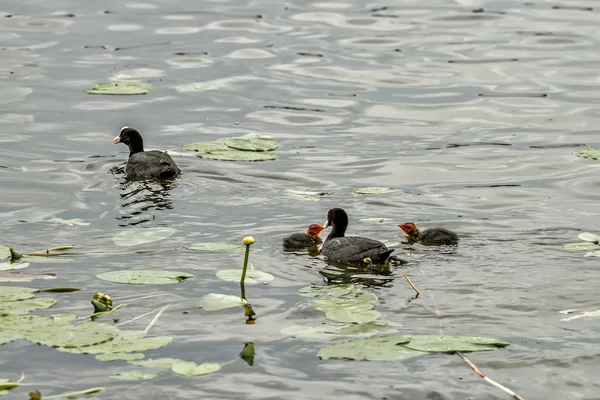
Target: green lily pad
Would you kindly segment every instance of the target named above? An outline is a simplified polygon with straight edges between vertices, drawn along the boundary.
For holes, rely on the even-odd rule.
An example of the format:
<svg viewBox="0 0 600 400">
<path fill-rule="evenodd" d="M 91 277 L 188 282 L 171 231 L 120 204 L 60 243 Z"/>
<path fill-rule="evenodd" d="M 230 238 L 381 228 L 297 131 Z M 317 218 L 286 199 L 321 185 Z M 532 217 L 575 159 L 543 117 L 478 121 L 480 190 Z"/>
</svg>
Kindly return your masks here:
<svg viewBox="0 0 600 400">
<path fill-rule="evenodd" d="M 235 244 L 224 243 L 202 242 L 198 242 L 200 243 L 195 243 L 185 247 L 189 250 L 206 251 L 219 251 L 236 250 L 240 250 L 244 249 L 244 246 Z"/>
<path fill-rule="evenodd" d="M 51 257 L 39 256 L 35 256 L 23 255 L 22 259 L 20 260 L 25 261 L 26 261 L 30 263 L 65 263 L 73 261 L 73 259 L 71 258 L 67 258 L 60 256 Z"/>
<path fill-rule="evenodd" d="M 359 188 L 355 190 L 355 193 L 360 194 L 372 194 L 376 195 L 381 194 L 387 194 L 397 192 L 402 190 L 398 188 L 380 187 L 362 187 L 364 188 Z"/>
<path fill-rule="evenodd" d="M 134 353 L 157 349 L 165 346 L 171 343 L 173 338 L 168 336 L 144 337 L 145 331 L 121 331 L 110 340 L 90 346 L 82 346 L 67 348 L 59 348 L 59 350 L 78 354 L 90 354 L 113 353 Z"/>
<path fill-rule="evenodd" d="M 596 250 L 596 251 L 589 252 L 584 255 L 584 257 L 600 257 L 600 250 Z"/>
<path fill-rule="evenodd" d="M 598 234 L 588 232 L 584 232 L 578 235 L 579 240 L 580 239 L 589 242 L 596 242 L 596 243 L 600 242 L 600 235 Z"/>
<path fill-rule="evenodd" d="M 565 249 L 580 250 L 589 250 L 600 249 L 600 247 L 598 244 L 591 242 L 581 242 L 579 243 L 570 243 L 565 245 L 564 247 Z"/>
<path fill-rule="evenodd" d="M 21 300 L 29 299 L 35 296 L 34 292 L 38 289 L 23 287 L 14 287 L 8 286 L 10 287 L 2 287 L 0 291 L 0 303 L 5 302 L 11 302 Z"/>
<path fill-rule="evenodd" d="M 197 157 L 225 161 L 236 161 L 253 162 L 275 160 L 278 158 L 275 154 L 267 153 L 244 151 L 231 149 L 229 150 L 213 150 L 209 152 L 197 153 Z"/>
<path fill-rule="evenodd" d="M 96 276 L 100 279 L 118 283 L 135 284 L 169 284 L 180 283 L 195 276 L 193 275 L 178 271 L 162 270 L 117 270 L 115 271 L 110 271 L 99 274 Z"/>
<path fill-rule="evenodd" d="M 15 263 L 7 262 L 5 263 L 0 263 L 0 271 L 5 271 L 19 269 L 25 268 L 29 266 L 31 264 L 24 262 L 17 262 Z"/>
<path fill-rule="evenodd" d="M 463 352 L 488 351 L 508 346 L 510 343 L 499 339 L 475 336 L 443 335 L 409 335 L 401 336 L 391 335 L 393 336 L 374 337 L 356 340 L 325 347 L 318 351 L 318 356 L 323 359 L 381 360 L 395 360 L 423 354 L 430 352 L 439 353 L 453 353 L 459 351 Z"/>
<path fill-rule="evenodd" d="M 76 226 L 74 225 L 81 226 L 88 226 L 91 224 L 87 222 L 86 222 L 82 219 L 77 218 L 73 219 L 66 220 L 61 218 L 53 218 L 48 221 L 50 222 L 58 224 L 63 224 L 69 226 Z"/>
<path fill-rule="evenodd" d="M 3 259 L 11 258 L 10 248 L 2 245 L 0 245 L 0 260 L 5 260 Z"/>
<path fill-rule="evenodd" d="M 120 232 L 113 237 L 113 242 L 118 246 L 131 246 L 149 243 L 165 239 L 173 235 L 177 231 L 173 228 L 169 227 L 158 227 L 154 228 L 144 228 L 128 229 Z"/>
<path fill-rule="evenodd" d="M 329 339 L 339 337 L 353 337 L 370 336 L 384 332 L 391 332 L 395 330 L 381 321 L 375 321 L 367 323 L 338 325 L 318 325 L 314 326 L 300 325 L 292 325 L 281 330 L 281 333 L 291 336 L 310 339 Z"/>
<path fill-rule="evenodd" d="M 49 317 L 34 315 L 25 315 L 5 314 L 0 316 L 0 344 L 9 342 L 18 339 L 24 339 L 27 334 L 32 332 L 45 330 L 50 325 L 68 321 L 69 314 L 60 314 L 55 316 Z"/>
<path fill-rule="evenodd" d="M 331 320 L 346 323 L 365 323 L 372 322 L 380 318 L 381 314 L 377 311 L 373 310 L 352 310 L 345 308 L 339 309 L 334 309 L 326 311 L 326 317 Z"/>
<path fill-rule="evenodd" d="M 101 83 L 97 84 L 94 88 L 83 91 L 89 94 L 114 95 L 138 95 L 147 94 L 151 90 L 152 86 L 148 84 L 133 82 L 112 82 L 108 83 Z"/>
<path fill-rule="evenodd" d="M 114 361 L 118 360 L 125 361 L 134 361 L 144 359 L 145 355 L 141 353 L 101 353 L 96 355 L 96 360 L 101 361 Z"/>
<path fill-rule="evenodd" d="M 213 311 L 236 307 L 240 307 L 247 303 L 246 299 L 242 302 L 240 296 L 227 295 L 223 294 L 211 293 L 206 295 L 201 298 L 199 303 L 199 307 L 207 311 Z"/>
<path fill-rule="evenodd" d="M 225 145 L 229 147 L 237 150 L 248 151 L 261 152 L 265 151 L 274 150 L 281 147 L 281 143 L 275 140 L 267 138 L 255 137 L 237 137 L 225 140 Z"/>
<path fill-rule="evenodd" d="M 585 150 L 574 151 L 574 153 L 573 154 L 579 157 L 596 160 L 600 159 L 600 149 L 596 149 L 591 147 L 589 147 Z"/>
<path fill-rule="evenodd" d="M 37 310 L 41 310 L 49 308 L 54 305 L 58 300 L 51 298 L 44 297 L 46 298 L 36 298 L 30 299 L 11 302 L 0 302 L 0 314 L 27 314 L 32 311 Z"/>
<path fill-rule="evenodd" d="M 42 326 L 35 326 L 25 332 L 24 335 L 27 340 L 47 346 L 65 348 L 69 350 L 74 349 L 90 349 L 98 344 L 114 340 L 119 334 L 119 329 L 110 324 L 95 322 L 86 322 L 75 325 L 67 321 L 52 321 Z"/>
<path fill-rule="evenodd" d="M 415 350 L 427 352 L 454 353 L 458 351 L 463 352 L 468 352 L 492 350 L 499 348 L 508 346 L 510 343 L 502 340 L 488 337 L 452 335 L 415 335 L 410 337 L 411 341 L 403 346 Z"/>
<path fill-rule="evenodd" d="M 221 368 L 220 364 L 211 362 L 204 363 L 199 365 L 193 362 L 182 361 L 175 363 L 171 366 L 171 370 L 176 373 L 181 375 L 192 376 L 197 376 L 209 374 L 213 373 L 217 371 Z"/>
<path fill-rule="evenodd" d="M 128 363 L 138 366 L 146 367 L 151 368 L 170 368 L 175 363 L 181 362 L 185 362 L 184 360 L 173 358 L 161 358 L 157 359 L 149 359 L 137 361 L 131 361 Z"/>
<path fill-rule="evenodd" d="M 217 150 L 226 150 L 228 149 L 223 142 L 218 142 L 215 141 L 211 142 L 198 142 L 189 144 L 182 146 L 183 150 L 199 152 L 209 152 Z"/>
<path fill-rule="evenodd" d="M 245 283 L 256 283 L 261 282 L 261 283 L 273 281 L 274 280 L 274 276 L 270 274 L 254 270 L 247 270 L 245 279 Z M 235 282 L 240 282 L 241 279 L 242 269 L 227 269 L 225 270 L 221 270 L 217 272 L 216 276 L 226 281 Z"/>
<path fill-rule="evenodd" d="M 323 294 L 334 297 L 339 297 L 351 293 L 355 291 L 355 287 L 351 284 L 347 284 L 329 285 L 323 285 L 306 287 L 301 289 L 297 292 L 300 296 L 307 297 L 315 297 Z"/>
<path fill-rule="evenodd" d="M 411 341 L 409 336 L 384 336 L 382 337 L 373 337 L 361 339 L 328 346 L 321 348 L 318 352 L 318 357 L 322 359 L 339 359 L 362 360 L 398 360 L 419 355 L 426 354 L 423 352 L 414 350 L 401 346 Z"/>
<path fill-rule="evenodd" d="M 129 372 L 124 372 L 111 375 L 110 374 L 110 378 L 115 379 L 127 381 L 146 380 L 150 380 L 155 378 L 159 375 L 153 373 L 149 373 L 137 371 L 127 371 Z"/>
</svg>

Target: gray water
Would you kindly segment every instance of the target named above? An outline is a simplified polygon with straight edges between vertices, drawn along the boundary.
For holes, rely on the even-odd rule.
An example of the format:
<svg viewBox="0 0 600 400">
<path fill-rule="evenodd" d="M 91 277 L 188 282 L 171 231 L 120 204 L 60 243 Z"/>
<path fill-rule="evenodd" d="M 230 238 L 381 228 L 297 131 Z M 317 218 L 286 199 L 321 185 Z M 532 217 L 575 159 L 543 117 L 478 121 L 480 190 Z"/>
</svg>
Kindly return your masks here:
<svg viewBox="0 0 600 400">
<path fill-rule="evenodd" d="M 91 313 L 90 296 L 99 291 L 119 296 L 163 290 L 170 296 L 125 308 L 118 317 L 124 320 L 171 302 L 189 301 L 164 313 L 150 332 L 175 337 L 172 345 L 146 353 L 148 358 L 177 357 L 198 362 L 235 360 L 245 341 L 255 341 L 257 352 L 253 368 L 238 359 L 213 375 L 190 378 L 163 371 L 159 379 L 138 383 L 115 381 L 107 376 L 132 369 L 126 362 L 97 362 L 93 356 L 71 355 L 19 340 L 0 347 L 0 378 L 17 379 L 21 370 L 35 386 L 13 390 L 6 398 L 23 399 L 34 388 L 46 395 L 104 385 L 98 399 L 418 399 L 503 399 L 509 397 L 480 378 L 456 355 L 431 355 L 393 362 L 319 361 L 318 348 L 341 341 L 292 338 L 279 331 L 294 324 L 325 324 L 324 314 L 308 308 L 309 299 L 296 295 L 299 288 L 324 282 L 324 276 L 337 270 L 304 254 L 283 254 L 280 237 L 324 220 L 329 207 L 344 207 L 351 217 L 349 233 L 392 242 L 402 239 L 396 224 L 412 220 L 423 226 L 443 226 L 459 232 L 462 241 L 455 251 L 400 246 L 398 252 L 412 262 L 394 271 L 393 280 L 368 288 L 380 298 L 375 309 L 401 333 L 466 334 L 498 337 L 513 343 L 506 349 L 468 355 L 481 370 L 527 399 L 600 399 L 599 320 L 587 317 L 566 321 L 560 310 L 593 311 L 600 308 L 597 296 L 598 259 L 562 248 L 584 231 L 598 231 L 599 164 L 571 154 L 585 145 L 599 146 L 596 132 L 600 109 L 600 44 L 596 1 L 419 1 L 345 2 L 211 1 L 99 2 L 4 0 L 0 6 L 0 222 L 3 244 L 29 251 L 71 243 L 92 254 L 65 264 L 32 264 L 25 272 L 57 273 L 54 281 L 34 281 L 26 286 L 77 286 L 84 290 L 59 297 L 55 309 L 78 307 L 80 316 Z M 283 143 L 276 161 L 257 163 L 222 162 L 174 155 L 184 175 L 172 185 L 129 183 L 110 170 L 126 161 L 127 147 L 111 142 L 125 124 L 143 132 L 147 148 L 176 149 L 185 144 L 256 133 L 270 135 Z M 239 242 L 246 234 L 256 238 L 253 266 L 276 277 L 269 285 L 251 285 L 246 290 L 258 317 L 256 325 L 245 325 L 239 309 L 206 313 L 189 302 L 211 292 L 237 294 L 239 287 L 214 276 L 219 269 L 241 267 L 240 254 L 188 252 L 183 246 L 196 242 Z M 99 272 L 135 268 L 184 270 L 196 276 L 182 284 L 156 287 L 114 284 L 95 278 Z M 179 232 L 166 240 L 139 247 L 153 253 L 118 255 L 111 238 L 125 228 L 171 226 Z M 91 96 L 82 91 L 112 78 L 150 82 L 154 89 L 145 96 Z M 403 191 L 379 196 L 358 195 L 353 190 L 365 186 L 394 186 Z M 309 203 L 291 195 L 284 189 L 335 192 Z M 81 218 L 91 225 L 69 227 L 48 222 L 52 218 Z M 417 300 L 402 276 L 406 272 L 423 294 Z M 383 225 L 358 221 L 365 218 L 390 218 Z M 149 318 L 128 325 L 143 330 Z"/>
</svg>

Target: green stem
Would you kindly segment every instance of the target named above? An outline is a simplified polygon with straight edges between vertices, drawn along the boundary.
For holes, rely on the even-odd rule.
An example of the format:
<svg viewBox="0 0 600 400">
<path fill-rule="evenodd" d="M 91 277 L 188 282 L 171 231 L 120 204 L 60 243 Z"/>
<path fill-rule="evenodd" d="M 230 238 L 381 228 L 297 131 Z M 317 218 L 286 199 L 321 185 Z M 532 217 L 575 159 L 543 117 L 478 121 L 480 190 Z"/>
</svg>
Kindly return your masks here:
<svg viewBox="0 0 600 400">
<path fill-rule="evenodd" d="M 245 257 L 242 272 L 240 283 L 241 291 L 241 295 L 242 303 L 245 299 L 246 301 L 245 294 L 245 287 L 244 283 L 245 281 L 248 263 L 249 257 L 250 245 L 246 245 Z"/>
</svg>

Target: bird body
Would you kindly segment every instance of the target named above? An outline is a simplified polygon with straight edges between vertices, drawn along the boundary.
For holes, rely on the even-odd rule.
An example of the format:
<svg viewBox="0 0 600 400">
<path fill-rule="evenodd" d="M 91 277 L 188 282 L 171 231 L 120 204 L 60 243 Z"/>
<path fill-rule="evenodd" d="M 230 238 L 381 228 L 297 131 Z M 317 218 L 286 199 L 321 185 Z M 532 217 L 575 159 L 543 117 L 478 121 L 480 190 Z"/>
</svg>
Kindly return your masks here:
<svg viewBox="0 0 600 400">
<path fill-rule="evenodd" d="M 453 245 L 457 244 L 459 239 L 456 233 L 444 228 L 430 228 L 421 231 L 414 223 L 405 223 L 397 225 L 407 234 L 407 240 L 411 243 L 417 242 L 427 246 L 438 245 Z"/>
</svg>

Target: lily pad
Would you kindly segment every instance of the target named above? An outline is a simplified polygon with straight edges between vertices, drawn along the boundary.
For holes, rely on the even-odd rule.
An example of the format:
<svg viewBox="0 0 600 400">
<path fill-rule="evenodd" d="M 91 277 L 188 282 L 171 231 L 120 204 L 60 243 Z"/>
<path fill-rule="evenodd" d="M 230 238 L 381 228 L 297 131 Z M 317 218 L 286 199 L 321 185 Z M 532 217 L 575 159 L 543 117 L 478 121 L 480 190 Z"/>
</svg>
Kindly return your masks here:
<svg viewBox="0 0 600 400">
<path fill-rule="evenodd" d="M 11 255 L 10 248 L 2 245 L 0 245 L 0 260 L 5 260 L 3 259 L 11 258 Z"/>
<path fill-rule="evenodd" d="M 96 355 L 96 360 L 101 361 L 114 361 L 118 360 L 125 361 L 134 361 L 144 359 L 145 355 L 141 353 L 101 353 Z"/>
<path fill-rule="evenodd" d="M 596 251 L 589 252 L 584 255 L 584 257 L 600 257 L 600 250 L 596 250 Z"/>
<path fill-rule="evenodd" d="M 181 146 L 183 150 L 199 152 L 208 152 L 218 150 L 228 150 L 227 146 L 222 142 L 211 141 L 213 142 L 198 142 L 185 145 Z"/>
<path fill-rule="evenodd" d="M 225 140 L 225 145 L 229 147 L 237 150 L 248 151 L 261 152 L 265 151 L 274 150 L 281 147 L 281 143 L 275 140 L 267 138 L 255 137 L 237 137 Z"/>
<path fill-rule="evenodd" d="M 221 368 L 220 364 L 211 362 L 204 363 L 199 365 L 193 362 L 182 361 L 175 363 L 171 366 L 171 370 L 176 373 L 181 375 L 192 376 L 197 376 L 209 374 L 213 373 L 217 371 Z"/>
<path fill-rule="evenodd" d="M 169 227 L 158 227 L 154 228 L 146 228 L 128 229 L 120 232 L 113 237 L 113 242 L 118 246 L 131 246 L 149 243 L 165 239 L 173 235 L 177 231 L 173 228 Z"/>
<path fill-rule="evenodd" d="M 56 279 L 56 274 L 50 273 L 27 273 L 18 271 L 14 272 L 10 271 L 0 271 L 0 282 L 29 282 L 34 279 Z"/>
<path fill-rule="evenodd" d="M 211 293 L 204 296 L 200 299 L 199 307 L 207 311 L 213 311 L 236 307 L 240 307 L 247 303 L 246 299 L 242 302 L 240 296 L 227 295 L 223 294 Z"/>
<path fill-rule="evenodd" d="M 135 284 L 169 284 L 180 283 L 195 276 L 184 272 L 167 270 L 119 270 L 115 271 L 109 271 L 97 275 L 98 278 L 109 281 L 118 283 Z"/>
<path fill-rule="evenodd" d="M 338 297 L 352 292 L 356 289 L 353 285 L 348 283 L 349 284 L 329 285 L 311 286 L 300 289 L 297 293 L 301 296 L 306 297 L 315 297 L 323 294 L 328 295 L 334 297 Z"/>
<path fill-rule="evenodd" d="M 499 339 L 475 336 L 443 335 L 409 335 L 401 336 L 391 335 L 393 336 L 374 337 L 347 342 L 325 347 L 318 351 L 318 356 L 323 359 L 381 360 L 395 360 L 424 354 L 429 352 L 440 353 L 453 353 L 459 351 L 463 352 L 488 351 L 508 346 L 510 343 Z"/>
<path fill-rule="evenodd" d="M 236 244 L 222 243 L 204 242 L 195 243 L 185 247 L 189 250 L 206 251 L 217 251 L 238 250 L 243 250 L 244 246 Z"/>
<path fill-rule="evenodd" d="M 37 310 L 41 310 L 49 308 L 54 305 L 58 300 L 51 298 L 44 297 L 46 298 L 36 298 L 30 299 L 11 302 L 0 302 L 0 314 L 27 314 L 32 311 Z"/>
<path fill-rule="evenodd" d="M 29 266 L 31 264 L 24 262 L 18 262 L 14 263 L 8 262 L 4 262 L 6 263 L 0 263 L 0 271 L 5 271 L 19 269 L 25 268 Z"/>
<path fill-rule="evenodd" d="M 144 380 L 150 380 L 155 378 L 159 375 L 153 373 L 149 373 L 137 371 L 127 371 L 129 372 L 124 372 L 111 375 L 110 374 L 110 378 L 115 379 L 127 381 Z"/>
<path fill-rule="evenodd" d="M 137 361 L 130 361 L 130 365 L 131 364 L 144 367 L 155 368 L 170 368 L 175 363 L 181 362 L 185 362 L 184 360 L 173 358 L 160 358 L 158 359 L 149 359 Z"/>
<path fill-rule="evenodd" d="M 63 224 L 69 226 L 76 226 L 74 225 L 83 226 L 87 226 L 91 224 L 87 222 L 86 222 L 82 219 L 77 218 L 73 219 L 66 220 L 61 218 L 53 218 L 48 221 L 50 222 L 59 224 Z"/>
<path fill-rule="evenodd" d="M 108 83 L 101 83 L 97 84 L 94 88 L 83 91 L 89 94 L 114 95 L 140 95 L 148 93 L 151 90 L 152 86 L 148 84 L 133 82 L 112 82 Z"/>
<path fill-rule="evenodd" d="M 364 188 L 359 188 L 355 190 L 355 193 L 360 194 L 372 194 L 376 195 L 381 194 L 387 194 L 397 192 L 402 190 L 398 188 L 382 187 L 362 187 Z"/>
<path fill-rule="evenodd" d="M 270 274 L 254 270 L 247 270 L 245 279 L 245 283 L 256 283 L 261 282 L 261 283 L 273 281 L 274 280 L 274 276 Z M 232 282 L 240 282 L 241 279 L 242 269 L 227 269 L 218 271 L 216 275 L 221 279 Z"/>
<path fill-rule="evenodd" d="M 570 243 L 565 245 L 564 247 L 565 249 L 580 250 L 591 250 L 600 249 L 600 247 L 598 244 L 591 242 L 581 242 L 579 243 Z"/>
<path fill-rule="evenodd" d="M 380 334 L 383 332 L 391 332 L 395 330 L 379 320 L 374 322 L 357 324 L 333 325 L 318 325 L 314 326 L 300 325 L 292 325 L 281 330 L 281 333 L 292 336 L 301 338 L 318 339 L 329 339 L 339 337 L 352 337 L 371 336 L 374 334 Z"/>
<path fill-rule="evenodd" d="M 591 147 L 589 147 L 585 150 L 575 151 L 573 154 L 579 157 L 596 160 L 600 159 L 600 149 L 596 149 Z"/>
<path fill-rule="evenodd" d="M 111 339 L 94 345 L 73 347 L 69 348 L 59 348 L 59 350 L 78 354 L 90 354 L 113 353 L 134 353 L 157 349 L 165 346 L 171 343 L 173 338 L 168 336 L 144 337 L 145 331 L 121 331 Z"/>
<path fill-rule="evenodd" d="M 52 347 L 69 348 L 77 349 L 82 348 L 90 349 L 95 345 L 109 341 L 115 338 L 119 335 L 119 329 L 110 324 L 95 322 L 86 322 L 75 325 L 67 321 L 62 321 L 48 321 L 48 324 L 35 326 L 24 333 L 24 337 L 29 341 Z"/>
<path fill-rule="evenodd" d="M 60 256 L 49 257 L 43 256 L 37 256 L 23 255 L 22 260 L 31 263 L 65 263 L 73 261 L 73 259 L 71 258 L 67 258 Z"/>
<path fill-rule="evenodd" d="M 253 162 L 274 160 L 278 158 L 275 154 L 267 153 L 244 151 L 231 149 L 229 150 L 213 150 L 209 152 L 197 153 L 197 157 L 225 161 L 236 161 Z"/>
<path fill-rule="evenodd" d="M 589 242 L 593 242 L 597 243 L 600 242 L 600 235 L 598 234 L 588 232 L 584 232 L 578 235 L 579 240 L 580 239 Z"/>
<path fill-rule="evenodd" d="M 376 320 L 382 316 L 378 311 L 372 310 L 353 310 L 345 308 L 341 308 L 339 309 L 334 309 L 326 311 L 326 317 L 331 320 L 340 322 L 349 323 L 365 323 L 372 322 Z"/>
<path fill-rule="evenodd" d="M 11 302 L 15 301 L 28 299 L 34 297 L 35 295 L 34 293 L 37 289 L 25 287 L 14 287 L 8 286 L 10 287 L 3 287 L 0 291 L 0 303 L 5 302 Z"/>
</svg>

